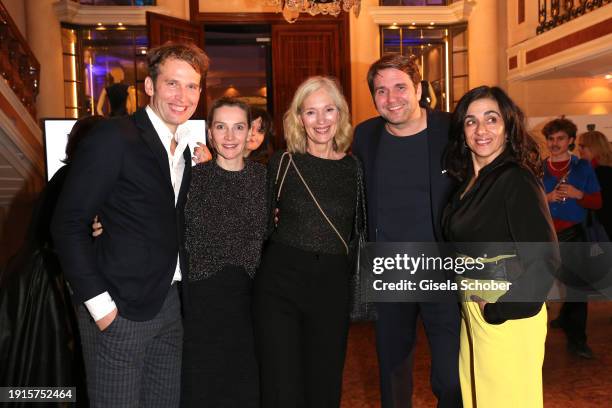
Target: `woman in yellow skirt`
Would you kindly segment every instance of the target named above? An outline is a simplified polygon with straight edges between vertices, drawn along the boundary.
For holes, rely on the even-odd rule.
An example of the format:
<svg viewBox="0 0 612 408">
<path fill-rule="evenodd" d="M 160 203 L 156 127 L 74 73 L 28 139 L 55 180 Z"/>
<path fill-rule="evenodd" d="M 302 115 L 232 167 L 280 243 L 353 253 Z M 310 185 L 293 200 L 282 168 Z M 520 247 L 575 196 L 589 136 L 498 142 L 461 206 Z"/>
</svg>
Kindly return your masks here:
<svg viewBox="0 0 612 408">
<path fill-rule="evenodd" d="M 522 408 L 543 407 L 542 376 L 547 316 L 543 302 L 552 283 L 554 270 L 558 264 L 558 253 L 553 225 L 539 178 L 542 170 L 537 146 L 526 131 L 523 113 L 500 88 L 483 86 L 469 91 L 460 101 L 453 115 L 450 141 L 445 161 L 448 171 L 462 183 L 444 212 L 443 225 L 447 240 L 453 242 L 459 254 L 478 259 L 482 267 L 458 277 L 462 299 L 462 316 L 459 370 L 464 407 L 485 408 L 521 407 Z"/>
</svg>

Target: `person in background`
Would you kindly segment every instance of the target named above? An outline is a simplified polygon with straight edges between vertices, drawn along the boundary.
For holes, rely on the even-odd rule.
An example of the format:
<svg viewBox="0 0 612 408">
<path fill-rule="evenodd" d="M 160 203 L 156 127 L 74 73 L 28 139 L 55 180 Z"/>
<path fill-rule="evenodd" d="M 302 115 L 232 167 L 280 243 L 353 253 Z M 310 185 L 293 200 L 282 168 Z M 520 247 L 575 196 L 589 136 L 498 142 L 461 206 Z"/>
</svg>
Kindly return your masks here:
<svg viewBox="0 0 612 408">
<path fill-rule="evenodd" d="M 220 98 L 213 103 L 208 116 L 208 140 L 216 159 L 194 167 L 185 210 L 185 238 L 189 261 L 183 298 L 184 326 L 182 407 L 259 407 L 259 385 L 251 318 L 251 286 L 260 257 L 267 224 L 266 187 L 266 170 L 264 166 L 244 158 L 243 151 L 250 132 L 250 115 L 248 105 L 233 98 Z"/>
<path fill-rule="evenodd" d="M 351 144 L 352 136 L 348 106 L 336 81 L 326 77 L 310 77 L 299 86 L 284 119 L 284 131 L 288 153 L 277 152 L 268 164 L 269 217 L 273 224 L 273 208 L 279 208 L 281 216 L 269 237 L 255 281 L 254 294 L 254 314 L 257 351 L 260 368 L 262 407 L 271 408 L 303 407 L 308 408 L 336 408 L 340 406 L 342 379 L 349 323 L 349 277 L 348 248 L 356 216 L 358 162 L 346 154 Z"/>
<path fill-rule="evenodd" d="M 244 157 L 256 162 L 266 165 L 274 151 L 274 144 L 273 146 L 274 135 L 273 122 L 271 117 L 267 111 L 258 107 L 250 107 L 252 121 L 251 121 L 249 133 L 244 151 Z M 210 149 L 202 143 L 198 142 L 194 154 L 194 161 L 201 163 L 207 162 L 213 159 Z"/>
<path fill-rule="evenodd" d="M 588 161 L 571 155 L 576 137 L 577 127 L 573 122 L 565 118 L 558 118 L 547 123 L 542 130 L 546 140 L 550 155 L 545 161 L 543 179 L 548 203 L 559 242 L 584 242 L 585 238 L 582 224 L 586 219 L 588 210 L 595 210 L 601 208 L 602 203 L 599 184 L 596 175 Z M 589 359 L 593 358 L 593 353 L 586 341 L 587 306 L 586 295 L 575 290 L 573 286 L 580 280 L 579 271 L 583 265 L 581 251 L 576 247 L 570 245 L 562 246 L 561 252 L 563 265 L 562 280 L 566 285 L 566 296 L 573 300 L 564 302 L 558 317 L 550 323 L 552 328 L 563 328 L 567 336 L 569 352 L 582 358 Z"/>
<path fill-rule="evenodd" d="M 110 84 L 101 91 L 96 108 L 97 115 L 104 116 L 104 109 L 107 99 L 109 107 L 107 116 L 111 117 L 132 114 L 136 111 L 136 90 L 134 86 L 124 83 L 125 77 L 125 71 L 120 67 L 112 67 L 108 75 Z"/>
<path fill-rule="evenodd" d="M 66 149 L 65 165 L 54 174 L 41 194 L 34 208 L 26 240 L 19 251 L 10 261 L 0 277 L 0 321 L 0 329 L 3 339 L 0 343 L 0 384 L 16 387 L 57 386 L 77 386 L 77 407 L 88 407 L 84 375 L 84 366 L 75 313 L 69 298 L 69 293 L 54 247 L 49 226 L 63 185 L 79 146 L 93 127 L 102 120 L 103 116 L 88 116 L 76 121 L 69 134 Z"/>
<path fill-rule="evenodd" d="M 544 361 L 547 315 L 544 301 L 553 281 L 555 269 L 558 265 L 558 249 L 548 243 L 556 243 L 555 233 L 541 183 L 542 164 L 536 143 L 527 132 L 523 112 L 499 87 L 480 86 L 471 90 L 460 99 L 452 117 L 451 138 L 445 157 L 446 169 L 462 183 L 445 210 L 443 222 L 445 236 L 456 248 L 457 252 L 473 259 L 480 257 L 484 270 L 473 270 L 457 276 L 458 281 L 470 282 L 491 279 L 512 283 L 510 289 L 497 291 L 461 290 L 462 304 L 461 339 L 459 367 L 463 404 L 465 408 L 487 407 L 506 408 L 522 407 L 529 408 L 543 407 L 542 365 Z M 484 256 L 479 250 L 481 243 L 489 243 Z M 536 250 L 532 250 L 535 242 L 547 243 Z"/>
<path fill-rule="evenodd" d="M 448 141 L 450 115 L 444 112 L 428 110 L 419 106 L 422 93 L 421 76 L 416 62 L 411 57 L 391 53 L 373 63 L 368 72 L 368 83 L 372 98 L 380 116 L 368 120 L 356 126 L 353 153 L 363 162 L 366 188 L 369 242 L 430 242 L 443 241 L 440 221 L 442 213 L 455 186 L 454 182 L 442 166 L 442 155 Z M 376 340 L 380 377 L 381 403 L 383 408 L 399 408 L 410 407 L 412 403 L 412 354 L 416 341 L 418 316 L 422 320 L 431 350 L 431 386 L 440 407 L 456 408 L 461 406 L 461 393 L 458 374 L 460 312 L 457 304 L 449 302 L 424 302 L 416 303 L 377 303 Z"/>
<path fill-rule="evenodd" d="M 244 154 L 249 159 L 266 165 L 274 152 L 274 133 L 272 117 L 266 110 L 258 107 L 251 107 L 252 123 Z"/>
<path fill-rule="evenodd" d="M 598 131 L 594 130 L 583 133 L 578 136 L 578 144 L 580 157 L 590 162 L 594 170 L 601 188 L 602 206 L 596 213 L 598 220 L 604 227 L 609 238 L 612 238 L 612 146 L 604 134 Z"/>
</svg>

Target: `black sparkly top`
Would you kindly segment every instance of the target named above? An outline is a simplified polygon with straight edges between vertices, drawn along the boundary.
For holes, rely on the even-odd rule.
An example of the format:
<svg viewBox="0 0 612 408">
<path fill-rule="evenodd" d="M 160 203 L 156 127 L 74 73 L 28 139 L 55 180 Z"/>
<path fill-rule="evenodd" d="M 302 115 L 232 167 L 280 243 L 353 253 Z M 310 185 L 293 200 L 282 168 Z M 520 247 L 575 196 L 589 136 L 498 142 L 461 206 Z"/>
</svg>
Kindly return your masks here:
<svg viewBox="0 0 612 408">
<path fill-rule="evenodd" d="M 330 254 L 346 254 L 345 248 L 338 236 L 321 214 L 293 167 L 289 167 L 277 207 L 280 211 L 279 222 L 275 229 L 272 222 L 270 240 L 307 251 Z M 356 161 L 348 155 L 339 160 L 323 159 L 307 154 L 293 154 L 293 158 L 298 168 L 320 205 L 348 244 L 353 230 L 357 196 L 357 172 Z M 276 201 L 276 194 L 278 187 L 274 185 L 282 152 L 276 152 L 268 164 L 268 186 L 269 202 L 273 208 Z M 286 156 L 282 165 L 279 182 L 290 158 Z"/>
<path fill-rule="evenodd" d="M 267 221 L 265 188 L 266 178 L 266 168 L 261 164 L 246 160 L 244 169 L 240 171 L 228 171 L 219 167 L 213 160 L 193 167 L 190 189 L 185 209 L 185 237 L 189 261 L 188 280 L 193 281 L 207 278 L 220 271 L 227 265 L 243 267 L 252 278 L 259 263 Z"/>
</svg>

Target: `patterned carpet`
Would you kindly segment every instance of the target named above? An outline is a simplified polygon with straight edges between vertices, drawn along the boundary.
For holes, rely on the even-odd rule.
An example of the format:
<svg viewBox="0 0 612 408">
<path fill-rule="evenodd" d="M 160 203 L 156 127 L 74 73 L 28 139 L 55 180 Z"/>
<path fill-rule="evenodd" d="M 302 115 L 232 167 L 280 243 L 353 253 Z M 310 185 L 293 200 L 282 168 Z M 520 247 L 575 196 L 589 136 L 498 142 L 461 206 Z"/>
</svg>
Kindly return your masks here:
<svg viewBox="0 0 612 408">
<path fill-rule="evenodd" d="M 589 304 L 588 342 L 595 354 L 594 360 L 583 360 L 567 353 L 564 334 L 559 330 L 549 329 L 547 340 L 544 368 L 544 408 L 605 408 L 612 407 L 612 302 L 593 302 Z M 379 408 L 378 372 L 373 325 L 365 323 L 353 325 L 350 333 L 347 358 L 345 369 L 342 408 Z M 431 391 L 429 383 L 429 350 L 421 324 L 415 352 L 413 408 L 435 407 L 436 400 Z M 551 304 L 549 310 L 549 319 L 556 317 L 560 304 Z"/>
</svg>

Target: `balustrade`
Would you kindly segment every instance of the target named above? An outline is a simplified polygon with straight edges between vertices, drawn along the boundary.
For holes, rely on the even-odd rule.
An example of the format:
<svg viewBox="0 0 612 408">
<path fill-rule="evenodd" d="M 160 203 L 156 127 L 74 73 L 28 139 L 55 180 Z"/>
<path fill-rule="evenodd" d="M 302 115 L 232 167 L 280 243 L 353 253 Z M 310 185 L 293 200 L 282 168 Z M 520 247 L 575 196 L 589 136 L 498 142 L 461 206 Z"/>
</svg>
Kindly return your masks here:
<svg viewBox="0 0 612 408">
<path fill-rule="evenodd" d="M 611 2 L 612 0 L 538 0 L 538 20 L 539 24 L 535 33 L 540 34 L 551 29 L 603 6 Z"/>
<path fill-rule="evenodd" d="M 24 38 L 21 34 L 2 3 L 0 1 L 0 74 L 30 113 L 35 120 L 36 118 L 36 97 L 39 91 L 40 69 L 40 65 L 33 54 Z"/>
</svg>

